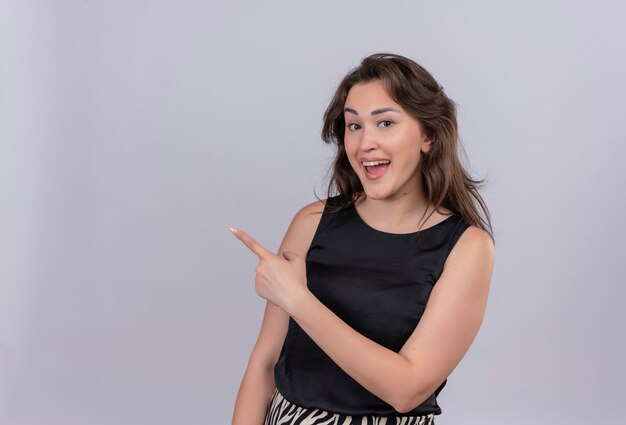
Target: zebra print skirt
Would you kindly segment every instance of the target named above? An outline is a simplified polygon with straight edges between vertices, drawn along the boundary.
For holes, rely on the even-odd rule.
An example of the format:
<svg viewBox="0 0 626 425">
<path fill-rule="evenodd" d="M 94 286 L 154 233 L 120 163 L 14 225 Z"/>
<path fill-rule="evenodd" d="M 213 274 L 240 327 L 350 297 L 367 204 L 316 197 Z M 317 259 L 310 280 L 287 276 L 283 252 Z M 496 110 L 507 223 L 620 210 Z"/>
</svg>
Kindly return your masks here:
<svg viewBox="0 0 626 425">
<path fill-rule="evenodd" d="M 422 416 L 407 416 L 403 415 L 393 416 L 378 416 L 374 415 L 362 416 L 353 416 L 331 412 L 314 408 L 307 408 L 296 405 L 286 400 L 282 394 L 276 388 L 272 396 L 265 420 L 264 425 L 434 425 L 434 414 L 430 414 Z"/>
</svg>

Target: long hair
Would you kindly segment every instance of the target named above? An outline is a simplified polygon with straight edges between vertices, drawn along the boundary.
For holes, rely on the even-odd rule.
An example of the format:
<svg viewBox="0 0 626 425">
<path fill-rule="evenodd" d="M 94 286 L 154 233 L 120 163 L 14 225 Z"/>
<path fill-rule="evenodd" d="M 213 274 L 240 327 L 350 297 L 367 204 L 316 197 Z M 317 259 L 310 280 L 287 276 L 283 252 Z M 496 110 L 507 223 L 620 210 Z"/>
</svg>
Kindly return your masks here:
<svg viewBox="0 0 626 425">
<path fill-rule="evenodd" d="M 329 182 L 327 196 L 339 195 L 340 201 L 335 207 L 335 211 L 350 207 L 364 192 L 361 182 L 349 162 L 344 145 L 344 134 L 345 130 L 344 111 L 345 102 L 350 90 L 354 84 L 380 80 L 389 96 L 412 116 L 420 122 L 427 136 L 433 140 L 430 151 L 423 153 L 420 162 L 422 187 L 429 205 L 433 205 L 435 210 L 443 207 L 463 216 L 469 223 L 485 230 L 495 243 L 489 210 L 479 192 L 485 180 L 473 180 L 460 162 L 457 150 L 460 145 L 456 113 L 456 105 L 444 92 L 443 88 L 422 66 L 403 56 L 389 53 L 377 53 L 365 57 L 358 67 L 351 70 L 342 80 L 324 114 L 324 122 L 321 135 L 323 142 L 336 146 L 336 155 L 331 166 L 332 175 Z M 478 212 L 482 210 L 484 217 Z"/>
</svg>

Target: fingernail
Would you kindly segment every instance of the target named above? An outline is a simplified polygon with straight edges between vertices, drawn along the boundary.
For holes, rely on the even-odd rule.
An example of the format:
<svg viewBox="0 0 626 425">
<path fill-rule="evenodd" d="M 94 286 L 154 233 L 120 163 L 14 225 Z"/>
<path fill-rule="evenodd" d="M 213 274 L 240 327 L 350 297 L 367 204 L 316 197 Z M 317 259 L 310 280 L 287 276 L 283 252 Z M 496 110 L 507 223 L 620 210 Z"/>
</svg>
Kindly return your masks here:
<svg viewBox="0 0 626 425">
<path fill-rule="evenodd" d="M 230 231 L 234 234 L 236 234 L 237 229 L 233 227 L 229 227 L 231 226 L 228 227 Z"/>
</svg>

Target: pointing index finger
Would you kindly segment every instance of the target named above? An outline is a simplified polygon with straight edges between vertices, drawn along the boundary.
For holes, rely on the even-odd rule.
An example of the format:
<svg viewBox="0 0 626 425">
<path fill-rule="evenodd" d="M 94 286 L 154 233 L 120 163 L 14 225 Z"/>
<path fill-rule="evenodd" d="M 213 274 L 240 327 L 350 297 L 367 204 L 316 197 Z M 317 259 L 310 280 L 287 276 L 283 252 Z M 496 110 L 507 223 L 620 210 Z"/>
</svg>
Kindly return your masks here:
<svg viewBox="0 0 626 425">
<path fill-rule="evenodd" d="M 252 251 L 260 258 L 258 259 L 263 259 L 273 254 L 265 248 L 253 238 L 242 230 L 237 228 L 229 227 L 232 233 L 239 239 Z"/>
</svg>

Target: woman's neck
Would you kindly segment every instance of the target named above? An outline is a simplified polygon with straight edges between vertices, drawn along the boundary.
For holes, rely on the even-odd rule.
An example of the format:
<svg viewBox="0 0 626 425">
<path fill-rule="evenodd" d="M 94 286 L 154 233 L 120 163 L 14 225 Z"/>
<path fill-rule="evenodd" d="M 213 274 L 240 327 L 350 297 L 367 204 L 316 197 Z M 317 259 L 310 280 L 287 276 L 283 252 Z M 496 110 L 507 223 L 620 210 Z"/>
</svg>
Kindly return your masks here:
<svg viewBox="0 0 626 425">
<path fill-rule="evenodd" d="M 422 224 L 433 210 L 432 205 L 428 205 L 428 212 L 425 214 L 428 202 L 422 192 L 408 193 L 390 198 L 382 199 L 369 198 L 363 193 L 355 203 L 360 215 L 369 223 L 377 228 L 384 229 L 391 231 L 408 232 L 417 230 L 418 222 Z"/>
</svg>

